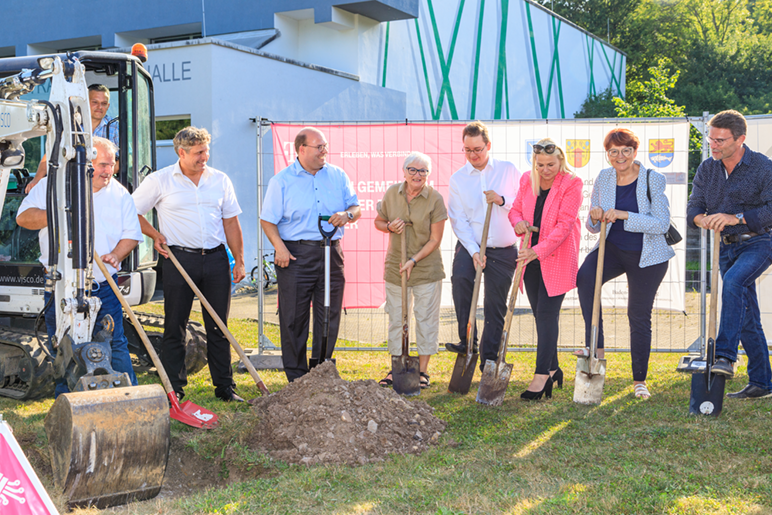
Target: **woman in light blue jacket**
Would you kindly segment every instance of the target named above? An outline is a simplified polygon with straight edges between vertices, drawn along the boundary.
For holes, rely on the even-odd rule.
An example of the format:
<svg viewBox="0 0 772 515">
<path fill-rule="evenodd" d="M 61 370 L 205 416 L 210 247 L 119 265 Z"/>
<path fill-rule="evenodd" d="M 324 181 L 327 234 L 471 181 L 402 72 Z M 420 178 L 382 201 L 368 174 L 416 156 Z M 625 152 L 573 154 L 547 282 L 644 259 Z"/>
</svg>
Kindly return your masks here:
<svg viewBox="0 0 772 515">
<path fill-rule="evenodd" d="M 676 254 L 666 243 L 665 236 L 670 224 L 669 202 L 665 194 L 665 176 L 653 170 L 648 170 L 636 159 L 639 140 L 629 129 L 614 129 L 606 135 L 604 145 L 611 168 L 603 169 L 594 182 L 589 217 L 585 225 L 591 233 L 599 233 L 602 219 L 606 220 L 606 244 L 602 283 L 626 273 L 628 284 L 628 316 L 630 327 L 630 344 L 635 397 L 645 399 L 651 397 L 646 382 L 651 344 L 651 313 L 656 293 L 667 271 L 668 261 Z M 598 254 L 597 246 L 586 258 L 578 273 L 577 280 L 578 293 L 586 328 L 585 341 L 590 345 L 593 303 Z M 598 334 L 598 358 L 604 357 L 603 321 L 601 315 Z M 586 347 L 577 355 L 588 355 L 589 351 Z"/>
</svg>

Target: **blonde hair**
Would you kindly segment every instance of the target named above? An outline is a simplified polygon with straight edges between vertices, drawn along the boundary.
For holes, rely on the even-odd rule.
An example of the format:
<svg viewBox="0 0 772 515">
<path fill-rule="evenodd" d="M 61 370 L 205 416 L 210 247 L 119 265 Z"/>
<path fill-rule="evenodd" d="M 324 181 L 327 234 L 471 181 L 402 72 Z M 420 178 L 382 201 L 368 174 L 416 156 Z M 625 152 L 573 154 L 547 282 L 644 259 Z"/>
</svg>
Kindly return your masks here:
<svg viewBox="0 0 772 515">
<path fill-rule="evenodd" d="M 551 138 L 543 138 L 536 143 L 536 145 L 546 146 L 549 145 L 555 145 L 556 151 L 552 154 L 543 154 L 548 155 L 557 156 L 560 167 L 559 173 L 568 174 L 573 178 L 575 174 L 568 168 L 565 155 L 561 147 L 559 147 Z M 532 190 L 535 197 L 537 197 L 541 194 L 540 180 L 535 180 L 539 177 L 536 160 L 538 154 L 534 151 L 532 155 L 532 162 L 533 164 L 530 178 L 531 180 Z"/>
<path fill-rule="evenodd" d="M 211 141 L 211 136 L 205 128 L 200 128 L 189 126 L 180 130 L 175 136 L 173 140 L 175 153 L 179 158 L 179 149 L 181 148 L 188 152 L 193 146 L 203 144 L 209 144 Z"/>
</svg>

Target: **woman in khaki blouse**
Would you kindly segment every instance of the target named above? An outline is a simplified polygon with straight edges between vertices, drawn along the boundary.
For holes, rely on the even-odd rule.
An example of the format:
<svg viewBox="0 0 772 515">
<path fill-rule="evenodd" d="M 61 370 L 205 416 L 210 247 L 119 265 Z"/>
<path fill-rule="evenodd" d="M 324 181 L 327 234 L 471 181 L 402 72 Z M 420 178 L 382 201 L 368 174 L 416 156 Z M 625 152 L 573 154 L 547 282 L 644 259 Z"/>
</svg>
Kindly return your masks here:
<svg viewBox="0 0 772 515">
<path fill-rule="evenodd" d="M 389 235 L 389 246 L 386 257 L 384 275 L 386 290 L 386 310 L 389 316 L 388 350 L 392 356 L 401 356 L 402 307 L 401 296 L 401 273 L 406 272 L 408 279 L 408 312 L 412 303 L 415 320 L 416 342 L 419 355 L 421 388 L 430 386 L 428 367 L 430 356 L 437 353 L 442 282 L 445 276 L 439 247 L 442 239 L 445 221 L 448 217 L 443 198 L 427 181 L 431 171 L 431 159 L 418 151 L 407 156 L 403 164 L 404 182 L 392 185 L 378 204 L 376 217 L 374 221 L 376 229 Z M 407 235 L 407 263 L 401 263 L 401 238 Z M 384 386 L 392 386 L 392 377 L 390 372 L 378 383 Z"/>
</svg>

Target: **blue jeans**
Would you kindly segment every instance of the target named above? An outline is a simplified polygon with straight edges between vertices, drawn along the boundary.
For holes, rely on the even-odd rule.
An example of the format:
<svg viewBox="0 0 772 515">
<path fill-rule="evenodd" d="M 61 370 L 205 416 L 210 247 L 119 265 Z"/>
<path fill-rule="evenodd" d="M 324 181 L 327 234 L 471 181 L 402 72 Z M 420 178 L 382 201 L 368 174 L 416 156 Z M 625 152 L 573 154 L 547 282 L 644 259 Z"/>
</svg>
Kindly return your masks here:
<svg viewBox="0 0 772 515">
<path fill-rule="evenodd" d="M 740 340 L 748 357 L 748 369 L 749 383 L 772 392 L 772 375 L 766 338 L 762 330 L 758 300 L 755 282 L 772 263 L 772 234 L 767 233 L 742 242 L 725 245 L 722 241 L 720 252 L 720 270 L 723 282 L 721 315 L 719 329 L 716 339 L 716 356 L 726 358 L 733 362 L 737 360 L 738 345 Z"/>
<path fill-rule="evenodd" d="M 111 366 L 117 373 L 126 372 L 129 376 L 132 385 L 136 386 L 138 382 L 132 366 L 130 354 L 128 350 L 128 341 L 124 333 L 122 306 L 107 282 L 93 284 L 92 295 L 99 297 L 102 303 L 97 316 L 97 321 L 93 334 L 98 333 L 102 328 L 101 319 L 108 314 L 112 316 L 114 323 L 114 328 L 111 346 Z M 53 303 L 45 314 L 46 328 L 50 341 L 56 331 L 56 310 Z M 69 388 L 64 378 L 56 380 L 55 399 L 59 394 L 69 392 Z M 47 291 L 44 295 L 44 302 L 48 302 L 50 295 Z M 117 274 L 113 274 L 113 279 L 117 281 Z"/>
</svg>

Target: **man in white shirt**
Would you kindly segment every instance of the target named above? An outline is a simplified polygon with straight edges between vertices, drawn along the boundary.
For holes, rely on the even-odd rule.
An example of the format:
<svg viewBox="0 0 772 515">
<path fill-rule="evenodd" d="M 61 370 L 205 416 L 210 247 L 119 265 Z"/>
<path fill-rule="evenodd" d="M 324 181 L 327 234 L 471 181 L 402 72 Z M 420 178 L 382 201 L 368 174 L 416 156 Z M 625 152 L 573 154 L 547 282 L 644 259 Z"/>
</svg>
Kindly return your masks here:
<svg viewBox="0 0 772 515">
<path fill-rule="evenodd" d="M 132 199 L 128 191 L 119 183 L 111 180 L 114 173 L 116 146 L 105 138 L 93 137 L 93 144 L 97 150 L 97 158 L 92 162 L 94 173 L 92 182 L 94 221 L 94 247 L 115 280 L 121 263 L 143 238 Z M 102 318 L 107 314 L 111 315 L 115 324 L 111 346 L 112 354 L 111 365 L 115 371 L 128 373 L 133 386 L 138 384 L 132 366 L 127 341 L 123 329 L 123 313 L 122 306 L 97 266 L 92 268 L 95 284 L 92 288 L 92 295 L 97 295 L 102 301 L 93 335 L 102 329 Z M 32 230 L 39 230 L 40 260 L 44 267 L 48 266 L 49 247 L 46 210 L 47 178 L 43 178 L 30 192 L 20 206 L 16 220 L 19 226 Z M 49 340 L 56 332 L 56 310 L 52 305 L 44 314 Z M 70 391 L 63 379 L 58 379 L 54 396 Z M 45 293 L 46 304 L 51 294 Z"/>
<path fill-rule="evenodd" d="M 477 120 L 469 124 L 463 129 L 462 138 L 468 162 L 451 176 L 448 212 L 452 227 L 459 241 L 456 246 L 451 280 L 460 340 L 459 344 L 445 344 L 448 351 L 466 354 L 466 329 L 470 313 L 476 268 L 481 265 L 485 279 L 484 300 L 484 329 L 482 335 L 482 358 L 479 365 L 482 370 L 487 359 L 496 360 L 507 307 L 507 299 L 516 266 L 517 251 L 515 244 L 518 239 L 507 216 L 518 191 L 520 173 L 512 163 L 495 159 L 488 155 L 491 145 L 487 127 Z M 480 260 L 481 239 L 488 204 L 493 204 L 485 258 Z M 476 353 L 477 345 L 477 335 L 475 331 L 473 344 Z"/>
<path fill-rule="evenodd" d="M 224 173 L 208 166 L 210 136 L 206 129 L 187 127 L 178 132 L 174 139 L 174 147 L 179 159 L 177 163 L 149 175 L 133 194 L 143 233 L 153 239 L 156 250 L 167 258 L 162 243 L 169 246 L 182 266 L 223 321 L 227 322 L 231 293 L 231 273 L 225 245 L 226 241 L 235 259 L 232 276 L 235 284 L 246 276 L 243 252 L 243 238 L 238 216 L 241 212 L 232 183 Z M 194 293 L 170 259 L 163 262 L 163 281 L 165 320 L 161 359 L 178 398 L 182 399 L 187 381 L 187 372 L 185 366 L 185 332 L 192 305 Z M 205 309 L 203 314 L 207 337 L 207 358 L 216 396 L 222 400 L 243 402 L 242 398 L 235 394 L 229 343 Z M 142 216 L 154 208 L 158 211 L 160 233 Z"/>
</svg>

